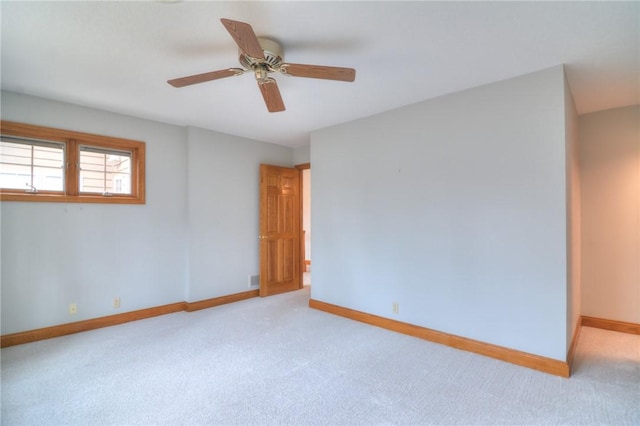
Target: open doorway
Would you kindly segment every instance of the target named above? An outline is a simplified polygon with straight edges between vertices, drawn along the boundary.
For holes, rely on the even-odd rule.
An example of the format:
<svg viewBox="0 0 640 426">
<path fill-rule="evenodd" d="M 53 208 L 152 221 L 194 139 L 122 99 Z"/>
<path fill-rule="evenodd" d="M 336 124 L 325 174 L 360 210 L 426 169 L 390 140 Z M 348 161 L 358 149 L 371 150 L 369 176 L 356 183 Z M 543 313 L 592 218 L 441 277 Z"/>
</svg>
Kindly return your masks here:
<svg viewBox="0 0 640 426">
<path fill-rule="evenodd" d="M 302 228 L 301 237 L 301 259 L 302 281 L 303 285 L 307 286 L 311 285 L 311 240 L 312 236 L 311 221 L 311 174 L 310 163 L 295 166 L 300 170 L 301 192 L 301 224 Z"/>
</svg>

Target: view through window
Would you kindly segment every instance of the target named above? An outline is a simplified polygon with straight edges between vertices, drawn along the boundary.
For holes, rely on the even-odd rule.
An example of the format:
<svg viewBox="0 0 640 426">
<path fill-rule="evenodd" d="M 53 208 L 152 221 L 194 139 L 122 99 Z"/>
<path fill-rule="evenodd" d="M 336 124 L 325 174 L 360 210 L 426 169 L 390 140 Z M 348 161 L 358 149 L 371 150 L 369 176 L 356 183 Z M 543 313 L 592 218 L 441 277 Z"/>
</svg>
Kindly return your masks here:
<svg viewBox="0 0 640 426">
<path fill-rule="evenodd" d="M 131 194 L 131 152 L 111 151 L 92 147 L 80 146 L 80 192 L 108 194 Z"/>
<path fill-rule="evenodd" d="M 0 144 L 0 187 L 23 190 L 34 192 L 39 190 L 64 192 L 64 144 L 29 140 L 23 140 L 15 138 L 2 137 Z"/>
</svg>

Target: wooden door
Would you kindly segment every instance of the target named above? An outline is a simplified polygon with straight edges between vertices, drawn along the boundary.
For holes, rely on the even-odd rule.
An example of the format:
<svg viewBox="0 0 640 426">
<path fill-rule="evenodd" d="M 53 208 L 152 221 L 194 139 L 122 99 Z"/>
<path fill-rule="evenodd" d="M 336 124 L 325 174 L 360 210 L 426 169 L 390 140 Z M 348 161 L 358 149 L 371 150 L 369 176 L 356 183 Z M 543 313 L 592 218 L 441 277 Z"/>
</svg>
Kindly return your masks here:
<svg viewBox="0 0 640 426">
<path fill-rule="evenodd" d="M 288 168 L 266 165 L 260 165 L 260 296 L 266 296 L 299 289 L 302 283 L 300 269 L 300 214 L 299 205 L 300 199 L 299 170 L 292 168 Z"/>
</svg>

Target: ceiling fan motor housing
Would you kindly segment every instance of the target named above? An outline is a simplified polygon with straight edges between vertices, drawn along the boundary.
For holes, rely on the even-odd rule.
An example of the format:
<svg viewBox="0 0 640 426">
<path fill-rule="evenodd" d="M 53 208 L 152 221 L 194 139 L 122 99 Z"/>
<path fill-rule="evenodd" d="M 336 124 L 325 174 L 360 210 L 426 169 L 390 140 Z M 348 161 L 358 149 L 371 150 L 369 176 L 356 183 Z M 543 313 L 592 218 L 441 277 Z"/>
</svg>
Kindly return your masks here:
<svg viewBox="0 0 640 426">
<path fill-rule="evenodd" d="M 280 44 L 272 40 L 264 38 L 258 38 L 261 47 L 264 52 L 265 60 L 250 57 L 241 50 L 239 50 L 239 61 L 241 65 L 247 69 L 254 70 L 261 65 L 266 66 L 268 72 L 278 71 L 283 62 L 283 50 Z"/>
</svg>

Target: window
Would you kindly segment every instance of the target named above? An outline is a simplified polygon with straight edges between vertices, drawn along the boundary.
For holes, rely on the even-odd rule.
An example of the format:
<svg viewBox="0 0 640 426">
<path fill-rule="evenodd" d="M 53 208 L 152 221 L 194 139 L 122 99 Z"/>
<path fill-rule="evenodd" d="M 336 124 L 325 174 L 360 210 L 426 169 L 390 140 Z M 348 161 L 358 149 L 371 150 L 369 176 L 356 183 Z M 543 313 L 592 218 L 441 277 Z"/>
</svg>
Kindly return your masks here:
<svg viewBox="0 0 640 426">
<path fill-rule="evenodd" d="M 21 139 L 2 136 L 0 143 L 0 156 L 2 168 L 0 172 L 0 188 L 7 189 L 22 190 L 28 192 L 36 192 L 36 188 L 47 191 L 64 191 L 64 144 L 25 139 Z"/>
<path fill-rule="evenodd" d="M 144 142 L 88 134 L 4 121 L 0 121 L 0 201 L 47 201 L 143 204 L 145 200 L 144 162 L 145 158 L 145 146 Z"/>
<path fill-rule="evenodd" d="M 131 153 L 126 151 L 120 151 L 108 150 L 86 146 L 80 146 L 80 193 L 87 193 L 116 194 L 131 194 Z"/>
</svg>

